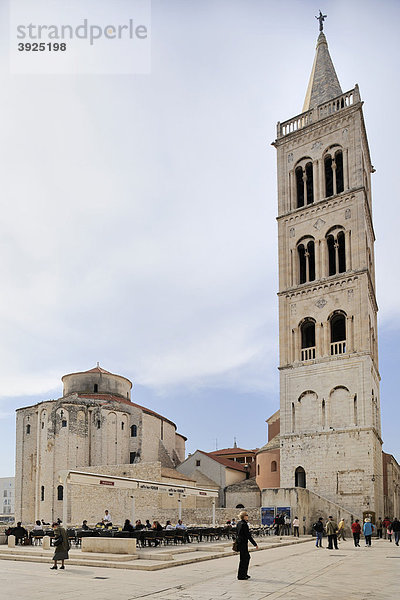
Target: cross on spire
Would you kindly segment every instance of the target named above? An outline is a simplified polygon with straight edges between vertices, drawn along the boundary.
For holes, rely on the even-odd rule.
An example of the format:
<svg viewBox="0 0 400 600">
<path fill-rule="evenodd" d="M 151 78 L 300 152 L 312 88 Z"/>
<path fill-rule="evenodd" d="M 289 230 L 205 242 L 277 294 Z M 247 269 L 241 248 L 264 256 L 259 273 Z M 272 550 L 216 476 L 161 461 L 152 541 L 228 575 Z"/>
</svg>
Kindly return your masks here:
<svg viewBox="0 0 400 600">
<path fill-rule="evenodd" d="M 327 15 L 323 15 L 321 11 L 319 11 L 319 16 L 314 17 L 318 20 L 319 20 L 319 31 L 322 32 L 323 30 L 323 23 L 324 21 L 327 17 Z"/>
</svg>

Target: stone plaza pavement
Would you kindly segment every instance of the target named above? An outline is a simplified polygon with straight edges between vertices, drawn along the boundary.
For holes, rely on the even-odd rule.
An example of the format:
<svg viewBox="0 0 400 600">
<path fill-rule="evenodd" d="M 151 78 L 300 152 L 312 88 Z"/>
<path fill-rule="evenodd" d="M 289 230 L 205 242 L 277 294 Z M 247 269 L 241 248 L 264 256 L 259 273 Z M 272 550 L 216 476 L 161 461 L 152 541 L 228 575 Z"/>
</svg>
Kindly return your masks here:
<svg viewBox="0 0 400 600">
<path fill-rule="evenodd" d="M 157 600 L 258 600 L 267 599 L 304 600 L 314 598 L 322 600 L 337 596 L 343 600 L 377 600 L 396 599 L 400 597 L 399 569 L 400 565 L 400 547 L 385 540 L 373 540 L 372 548 L 354 548 L 351 539 L 340 543 L 339 550 L 316 549 L 314 541 L 266 550 L 251 552 L 250 572 L 251 580 L 238 582 L 236 575 L 238 556 L 234 556 L 172 568 L 157 572 L 136 571 L 67 565 L 65 571 L 49 571 L 50 564 L 43 564 L 0 560 L 0 589 L 4 598 L 16 597 L 28 600 L 69 600 L 94 598 L 98 600 L 131 600 L 143 598 L 153 598 Z"/>
</svg>

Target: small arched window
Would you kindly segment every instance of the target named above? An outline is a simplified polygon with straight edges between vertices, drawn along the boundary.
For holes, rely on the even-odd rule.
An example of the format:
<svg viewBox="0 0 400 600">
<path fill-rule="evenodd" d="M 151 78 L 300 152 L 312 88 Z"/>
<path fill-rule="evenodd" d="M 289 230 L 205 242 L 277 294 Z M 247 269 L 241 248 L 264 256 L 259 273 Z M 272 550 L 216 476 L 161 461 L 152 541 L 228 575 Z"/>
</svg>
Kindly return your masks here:
<svg viewBox="0 0 400 600">
<path fill-rule="evenodd" d="M 60 484 L 57 488 L 57 499 L 58 501 L 62 501 L 63 499 L 63 486 L 61 485 Z"/>
<path fill-rule="evenodd" d="M 346 316 L 342 313 L 334 313 L 330 319 L 331 348 L 331 355 L 342 354 L 346 352 Z"/>
<path fill-rule="evenodd" d="M 26 426 L 26 434 L 30 434 L 31 429 L 31 425 L 28 423 Z"/>
<path fill-rule="evenodd" d="M 257 474 L 259 477 L 260 473 L 260 466 L 258 463 L 257 468 Z"/>
<path fill-rule="evenodd" d="M 243 504 L 240 504 L 236 505 L 236 508 L 239 509 L 243 509 L 244 507 L 244 505 Z"/>
<path fill-rule="evenodd" d="M 307 488 L 306 487 L 306 475 L 305 471 L 303 467 L 300 466 L 296 468 L 295 473 L 295 487 Z"/>
<path fill-rule="evenodd" d="M 276 461 L 272 461 L 271 464 L 271 472 L 276 472 L 277 470 L 277 463 Z"/>
<path fill-rule="evenodd" d="M 41 487 L 41 501 L 44 501 L 45 497 L 45 489 L 43 485 Z"/>
<path fill-rule="evenodd" d="M 300 327 L 301 335 L 301 360 L 303 361 L 315 359 L 316 354 L 315 341 L 315 321 L 310 318 L 306 318 L 302 323 Z"/>
<path fill-rule="evenodd" d="M 328 197 L 344 192 L 344 180 L 343 157 L 342 149 L 338 149 L 333 155 L 327 154 L 324 159 L 325 187 L 325 191 L 326 197 Z"/>
<path fill-rule="evenodd" d="M 298 245 L 297 249 L 298 253 L 299 267 L 299 282 L 300 284 L 316 280 L 315 279 L 315 246 L 313 240 L 305 240 Z"/>
<path fill-rule="evenodd" d="M 345 240 L 345 235 L 343 230 L 336 230 L 327 235 L 326 239 L 328 252 L 328 272 L 329 276 L 344 272 L 346 271 L 346 263 Z"/>
<path fill-rule="evenodd" d="M 131 437 L 137 437 L 137 426 L 134 424 L 133 424 L 130 429 L 131 433 Z"/>
<path fill-rule="evenodd" d="M 308 159 L 303 159 L 302 164 L 296 167 L 295 172 L 296 190 L 297 208 L 299 208 L 314 202 L 313 168 L 312 162 L 304 162 Z"/>
<path fill-rule="evenodd" d="M 322 400 L 322 427 L 325 428 L 326 424 L 326 409 L 325 400 Z"/>
</svg>

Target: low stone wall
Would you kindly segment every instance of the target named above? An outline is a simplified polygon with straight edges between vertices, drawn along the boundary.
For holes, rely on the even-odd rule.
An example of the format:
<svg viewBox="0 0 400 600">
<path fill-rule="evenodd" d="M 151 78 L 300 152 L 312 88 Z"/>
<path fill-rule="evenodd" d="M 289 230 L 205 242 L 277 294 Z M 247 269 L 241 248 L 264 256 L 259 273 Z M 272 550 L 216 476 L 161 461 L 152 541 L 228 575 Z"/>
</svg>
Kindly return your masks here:
<svg viewBox="0 0 400 600">
<path fill-rule="evenodd" d="M 187 525 L 212 525 L 212 508 L 201 508 L 196 509 L 182 509 L 182 521 Z M 215 508 L 215 519 L 216 525 L 225 525 L 227 521 L 233 519 L 234 517 L 237 522 L 240 509 L 234 508 Z M 167 520 L 171 520 L 172 523 L 176 523 L 178 519 L 178 510 L 168 510 L 160 511 L 159 509 L 157 518 L 163 525 Z M 260 508 L 245 508 L 249 516 L 249 523 L 254 526 L 261 524 Z"/>
<path fill-rule="evenodd" d="M 88 537 L 84 537 L 82 540 L 82 552 L 106 553 L 111 554 L 127 554 L 132 555 L 136 554 L 136 539 L 134 538 Z"/>
</svg>

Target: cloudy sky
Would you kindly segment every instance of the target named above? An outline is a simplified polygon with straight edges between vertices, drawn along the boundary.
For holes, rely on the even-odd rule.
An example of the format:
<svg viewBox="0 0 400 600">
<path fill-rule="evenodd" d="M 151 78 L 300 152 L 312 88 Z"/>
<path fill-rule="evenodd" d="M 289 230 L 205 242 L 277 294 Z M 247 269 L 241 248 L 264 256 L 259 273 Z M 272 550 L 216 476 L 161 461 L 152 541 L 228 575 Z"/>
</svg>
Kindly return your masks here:
<svg viewBox="0 0 400 600">
<path fill-rule="evenodd" d="M 328 16 L 324 26 L 330 50 L 343 91 L 360 84 L 373 164 L 377 170 L 373 178 L 374 225 L 377 238 L 376 259 L 384 449 L 400 458 L 398 427 L 400 411 L 397 395 L 398 341 L 400 327 L 398 249 L 395 242 L 399 231 L 397 179 L 399 71 L 399 2 L 339 1 L 320 4 L 303 0 L 152 0 L 151 73 L 126 75 L 18 75 L 9 73 L 8 1 L 0 0 L 0 206 L 0 476 L 14 475 L 15 408 L 61 395 L 61 375 L 99 365 L 134 381 L 133 400 L 171 418 L 188 438 L 187 451 L 232 446 L 235 435 L 240 447 L 259 447 L 267 441 L 265 420 L 279 407 L 277 305 L 276 157 L 271 142 L 275 139 L 276 124 L 301 112 L 318 36 L 318 23 L 314 18 L 320 7 Z M 114 12 L 121 1 L 110 2 Z"/>
</svg>

